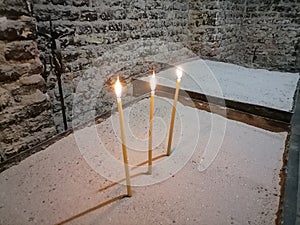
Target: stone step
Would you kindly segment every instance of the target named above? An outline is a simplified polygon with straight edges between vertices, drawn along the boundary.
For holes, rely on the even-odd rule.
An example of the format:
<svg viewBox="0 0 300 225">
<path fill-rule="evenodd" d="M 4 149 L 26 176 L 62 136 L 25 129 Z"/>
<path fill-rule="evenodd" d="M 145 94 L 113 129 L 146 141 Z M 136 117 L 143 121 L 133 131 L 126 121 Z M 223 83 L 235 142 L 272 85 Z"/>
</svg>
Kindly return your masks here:
<svg viewBox="0 0 300 225">
<path fill-rule="evenodd" d="M 181 94 L 188 95 L 191 99 L 230 108 L 255 115 L 286 123 L 290 123 L 294 108 L 294 98 L 299 78 L 298 74 L 253 69 L 222 62 L 215 62 L 207 60 L 196 59 L 179 65 L 183 68 L 184 74 L 181 81 Z M 168 93 L 174 93 L 176 85 L 176 74 L 175 67 L 157 73 L 157 91 Z M 134 81 L 134 95 L 141 95 L 146 93 L 150 93 L 150 87 L 148 83 L 150 77 L 145 77 Z"/>
</svg>

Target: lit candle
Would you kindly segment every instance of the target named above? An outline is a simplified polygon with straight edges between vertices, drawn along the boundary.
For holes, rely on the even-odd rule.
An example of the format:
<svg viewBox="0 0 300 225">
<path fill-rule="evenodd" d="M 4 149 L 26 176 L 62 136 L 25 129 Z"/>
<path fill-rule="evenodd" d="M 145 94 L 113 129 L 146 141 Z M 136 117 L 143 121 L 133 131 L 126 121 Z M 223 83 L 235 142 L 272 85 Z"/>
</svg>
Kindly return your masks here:
<svg viewBox="0 0 300 225">
<path fill-rule="evenodd" d="M 149 134 L 148 151 L 148 173 L 152 174 L 152 128 L 153 122 L 154 104 L 154 98 L 156 85 L 155 72 L 153 69 L 153 74 L 150 80 L 151 95 L 150 104 L 150 112 L 149 129 Z"/>
<path fill-rule="evenodd" d="M 177 72 L 177 80 L 176 91 L 175 93 L 173 106 L 172 111 L 170 126 L 169 135 L 167 150 L 167 155 L 169 156 L 171 153 L 171 148 L 173 135 L 174 123 L 175 118 L 176 108 L 178 97 L 180 86 L 181 79 L 182 75 L 182 69 L 181 67 L 177 67 L 176 74 Z"/>
<path fill-rule="evenodd" d="M 125 135 L 124 122 L 123 114 L 121 97 L 122 91 L 122 87 L 118 77 L 117 81 L 115 85 L 115 91 L 117 98 L 118 109 L 119 115 L 120 126 L 122 143 L 123 158 L 124 162 L 126 179 L 127 190 L 127 194 L 129 197 L 132 196 L 131 190 L 130 179 L 129 171 L 128 160 L 127 152 Z"/>
</svg>

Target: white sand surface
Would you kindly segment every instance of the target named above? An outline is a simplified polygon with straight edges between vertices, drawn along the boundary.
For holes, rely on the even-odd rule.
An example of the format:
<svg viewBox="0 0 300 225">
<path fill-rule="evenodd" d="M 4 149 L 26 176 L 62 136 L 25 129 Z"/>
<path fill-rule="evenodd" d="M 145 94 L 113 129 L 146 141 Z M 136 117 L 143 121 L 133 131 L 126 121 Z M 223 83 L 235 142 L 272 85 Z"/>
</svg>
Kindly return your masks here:
<svg viewBox="0 0 300 225">
<path fill-rule="evenodd" d="M 178 112 L 175 124 L 173 151 L 170 157 L 165 156 L 154 161 L 153 175 L 142 175 L 132 178 L 133 194 L 131 198 L 117 199 L 127 192 L 122 184 L 113 185 L 113 180 L 124 179 L 121 148 L 119 137 L 118 113 L 94 127 L 88 127 L 64 138 L 46 149 L 28 158 L 0 174 L 0 224 L 7 225 L 46 224 L 55 224 L 65 221 L 61 224 L 95 225 L 122 224 L 126 225 L 171 224 L 213 225 L 218 224 L 274 224 L 278 208 L 280 191 L 279 176 L 287 133 L 273 133 L 216 115 L 178 104 Z M 147 136 L 149 99 L 145 99 L 124 110 L 131 175 L 147 171 L 147 167 L 134 168 L 135 165 L 147 160 Z M 165 153 L 171 110 L 170 100 L 157 97 L 155 102 L 154 141 L 154 157 Z"/>
</svg>

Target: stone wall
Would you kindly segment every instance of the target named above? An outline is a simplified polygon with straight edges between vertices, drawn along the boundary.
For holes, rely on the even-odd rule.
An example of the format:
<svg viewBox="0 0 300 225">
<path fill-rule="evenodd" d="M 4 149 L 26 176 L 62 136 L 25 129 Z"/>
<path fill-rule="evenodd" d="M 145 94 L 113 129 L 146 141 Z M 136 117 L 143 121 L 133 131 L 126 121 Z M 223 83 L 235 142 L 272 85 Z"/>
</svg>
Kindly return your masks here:
<svg viewBox="0 0 300 225">
<path fill-rule="evenodd" d="M 242 63 L 239 58 L 240 53 L 241 27 L 245 6 L 245 1 L 239 1 L 229 0 L 225 1 L 213 0 L 208 0 L 204 1 L 198 0 L 189 0 L 189 45 L 192 51 L 201 57 L 204 58 L 214 59 L 229 62 Z"/>
<path fill-rule="evenodd" d="M 300 6 L 299 1 L 289 0 L 284 1 L 282 0 L 264 1 L 254 0 L 249 0 L 246 7 L 241 31 L 242 39 L 241 45 L 243 46 L 243 57 L 241 61 L 248 65 L 260 68 L 266 68 L 274 70 L 300 72 Z"/>
<path fill-rule="evenodd" d="M 297 72 L 300 68 L 300 6 L 299 2 L 291 0 L 286 1 L 278 0 L 269 1 L 249 0 L 238 1 L 236 0 L 208 0 L 204 1 L 198 0 L 190 0 L 189 21 L 189 40 L 190 48 L 201 57 L 239 64 L 244 66 L 274 70 Z"/>
<path fill-rule="evenodd" d="M 0 2 L 0 99 L 0 162 L 13 156 L 17 153 L 36 145 L 41 142 L 56 134 L 56 130 L 54 129 L 51 108 L 46 96 L 45 82 L 41 74 L 43 70 L 43 66 L 40 60 L 36 42 L 35 21 L 31 16 L 31 6 L 26 1 L 14 0 L 5 0 Z"/>
<path fill-rule="evenodd" d="M 86 85 L 95 82 L 96 77 L 101 77 L 101 86 L 97 87 L 99 91 L 99 100 L 96 104 L 96 111 L 97 115 L 104 113 L 112 108 L 111 84 L 117 73 L 121 76 L 125 84 L 129 84 L 133 77 L 150 72 L 153 65 L 158 69 L 163 65 L 178 62 L 188 57 L 190 53 L 185 50 L 183 44 L 187 42 L 188 4 L 183 0 L 174 1 L 140 0 L 125 1 L 113 0 L 97 0 L 87 1 L 83 0 L 51 1 L 35 0 L 33 6 L 39 33 L 50 34 L 49 21 L 51 16 L 54 32 L 61 44 L 63 62 L 64 62 L 63 87 L 67 108 L 67 116 L 69 123 L 69 127 L 72 126 L 71 121 L 78 121 L 72 109 L 77 86 L 83 77 L 87 77 Z M 49 88 L 48 92 L 53 102 L 57 129 L 62 130 L 62 118 L 60 108 L 59 96 L 56 85 L 52 85 L 55 79 L 49 65 L 47 72 Z M 39 35 L 38 43 L 48 65 L 50 64 L 49 39 Z M 85 93 L 78 92 L 82 95 L 75 104 L 87 103 L 95 100 L 91 96 L 91 90 L 87 87 Z M 84 112 L 89 110 L 84 105 L 79 111 Z M 99 70 L 92 69 L 94 67 Z"/>
</svg>

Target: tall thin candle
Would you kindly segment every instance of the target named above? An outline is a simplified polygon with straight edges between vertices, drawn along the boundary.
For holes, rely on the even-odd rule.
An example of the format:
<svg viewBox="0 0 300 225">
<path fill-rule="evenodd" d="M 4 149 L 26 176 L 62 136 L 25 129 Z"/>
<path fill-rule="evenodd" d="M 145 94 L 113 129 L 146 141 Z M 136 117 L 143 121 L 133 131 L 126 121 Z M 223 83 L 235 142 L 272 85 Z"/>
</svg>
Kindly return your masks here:
<svg viewBox="0 0 300 225">
<path fill-rule="evenodd" d="M 120 126 L 122 143 L 123 158 L 124 162 L 125 171 L 126 179 L 127 193 L 128 197 L 131 197 L 132 195 L 131 189 L 130 178 L 128 162 L 128 158 L 126 144 L 125 132 L 124 125 L 124 119 L 123 114 L 121 97 L 122 91 L 122 87 L 118 77 L 117 81 L 115 85 L 115 91 L 117 98 L 118 109 L 119 115 Z"/>
<path fill-rule="evenodd" d="M 153 118 L 154 110 L 154 100 L 156 84 L 155 73 L 154 69 L 153 71 L 153 74 L 150 81 L 151 94 L 150 105 L 150 111 L 149 128 L 149 134 L 148 151 L 148 173 L 152 173 L 152 137 Z"/>
<path fill-rule="evenodd" d="M 177 81 L 175 94 L 174 99 L 172 110 L 171 120 L 170 125 L 169 136 L 167 150 L 167 155 L 169 156 L 171 154 L 171 150 L 173 135 L 174 123 L 176 111 L 176 107 L 178 99 L 178 97 L 180 86 L 182 74 L 182 69 L 181 67 L 177 67 L 176 74 L 177 72 Z"/>
</svg>

